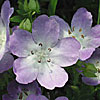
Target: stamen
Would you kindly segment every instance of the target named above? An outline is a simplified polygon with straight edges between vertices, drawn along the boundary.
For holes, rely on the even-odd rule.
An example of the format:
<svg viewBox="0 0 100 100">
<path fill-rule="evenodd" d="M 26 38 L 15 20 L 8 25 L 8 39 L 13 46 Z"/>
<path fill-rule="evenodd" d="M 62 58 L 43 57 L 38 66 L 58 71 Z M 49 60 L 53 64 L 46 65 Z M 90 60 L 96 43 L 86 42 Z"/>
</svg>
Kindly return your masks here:
<svg viewBox="0 0 100 100">
<path fill-rule="evenodd" d="M 98 73 L 100 73 L 100 69 L 98 69 Z"/>
<path fill-rule="evenodd" d="M 51 62 L 51 59 L 48 59 L 47 62 Z"/>
<path fill-rule="evenodd" d="M 25 95 L 27 95 L 28 97 L 28 93 L 24 91 Z"/>
<path fill-rule="evenodd" d="M 72 31 L 75 31 L 75 26 L 73 26 Z"/>
<path fill-rule="evenodd" d="M 41 63 L 41 60 L 38 60 L 38 63 Z"/>
<path fill-rule="evenodd" d="M 84 39 L 84 35 L 80 35 L 82 36 L 80 37 Z"/>
<path fill-rule="evenodd" d="M 68 33 L 69 35 L 72 34 L 70 30 L 68 28 Z"/>
<path fill-rule="evenodd" d="M 49 52 L 51 51 L 51 48 L 48 48 Z"/>
<path fill-rule="evenodd" d="M 35 52 L 31 51 L 31 54 L 34 55 L 34 53 Z"/>
<path fill-rule="evenodd" d="M 79 32 L 82 32 L 82 29 L 80 27 Z"/>
<path fill-rule="evenodd" d="M 95 63 L 98 64 L 100 62 L 98 61 Z"/>
<path fill-rule="evenodd" d="M 21 93 L 20 92 L 19 99 L 22 99 L 23 98 L 23 94 Z"/>
<path fill-rule="evenodd" d="M 42 43 L 38 43 L 40 44 L 38 45 L 42 47 Z"/>
<path fill-rule="evenodd" d="M 75 38 L 75 36 L 72 36 L 72 38 Z"/>
</svg>

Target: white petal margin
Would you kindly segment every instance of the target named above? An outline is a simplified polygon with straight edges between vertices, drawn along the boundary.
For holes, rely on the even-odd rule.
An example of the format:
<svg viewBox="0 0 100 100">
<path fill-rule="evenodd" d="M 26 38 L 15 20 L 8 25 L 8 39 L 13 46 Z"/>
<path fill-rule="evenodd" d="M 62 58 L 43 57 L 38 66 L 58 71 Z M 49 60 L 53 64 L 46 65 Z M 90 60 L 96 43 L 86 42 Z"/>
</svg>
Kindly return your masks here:
<svg viewBox="0 0 100 100">
<path fill-rule="evenodd" d="M 38 68 L 39 68 L 37 63 L 35 59 L 34 61 L 35 58 L 33 56 L 29 56 L 26 58 L 18 58 L 18 59 L 14 61 L 14 66 L 13 64 L 14 68 L 15 69 L 13 69 L 16 76 L 16 80 L 20 83 L 27 84 L 32 82 L 36 79 L 38 72 Z"/>
<path fill-rule="evenodd" d="M 63 87 L 68 80 L 68 75 L 64 69 L 57 65 L 55 65 L 51 63 L 47 63 L 46 65 L 46 63 L 42 65 L 39 69 L 39 73 L 37 79 L 38 81 L 41 85 L 42 86 L 46 88 L 51 90 L 55 88 L 56 87 Z"/>
</svg>

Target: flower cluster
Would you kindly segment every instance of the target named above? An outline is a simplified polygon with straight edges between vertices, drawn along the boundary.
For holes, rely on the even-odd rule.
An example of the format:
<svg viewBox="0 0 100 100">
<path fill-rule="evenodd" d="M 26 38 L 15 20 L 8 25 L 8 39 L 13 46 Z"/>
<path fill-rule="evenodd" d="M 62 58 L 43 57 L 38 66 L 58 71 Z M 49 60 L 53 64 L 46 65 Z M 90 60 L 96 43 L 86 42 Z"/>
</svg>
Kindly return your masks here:
<svg viewBox="0 0 100 100">
<path fill-rule="evenodd" d="M 63 87 L 66 83 L 68 80 L 68 75 L 64 68 L 70 66 L 74 65 L 79 60 L 87 62 L 94 64 L 97 70 L 98 71 L 94 74 L 98 77 L 87 77 L 83 75 L 82 74 L 82 78 L 83 82 L 89 85 L 95 85 L 100 84 L 100 48 L 98 48 L 100 45 L 100 25 L 95 25 L 97 26 L 92 27 L 92 17 L 91 13 L 86 10 L 85 8 L 79 8 L 72 18 L 71 27 L 62 19 L 57 16 L 52 16 L 48 17 L 47 15 L 41 15 L 36 18 L 32 24 L 32 33 L 25 30 L 21 29 L 17 26 L 17 28 L 13 29 L 12 34 L 11 36 L 10 34 L 9 25 L 10 21 L 9 20 L 14 10 L 14 9 L 10 7 L 10 5 L 9 0 L 6 0 L 3 5 L 1 9 L 0 24 L 0 73 L 6 71 L 13 66 L 13 71 L 16 76 L 16 81 L 11 82 L 8 86 L 8 94 L 3 95 L 3 100 L 34 100 L 44 100 L 48 100 L 47 97 L 43 96 L 41 90 L 38 85 L 39 82 L 39 84 L 47 89 L 51 90 L 55 88 L 56 87 Z M 54 100 L 69 100 L 65 97 L 59 97 Z M 14 55 L 18 57 L 18 58 L 14 60 Z M 37 79 L 38 83 L 36 81 Z"/>
</svg>

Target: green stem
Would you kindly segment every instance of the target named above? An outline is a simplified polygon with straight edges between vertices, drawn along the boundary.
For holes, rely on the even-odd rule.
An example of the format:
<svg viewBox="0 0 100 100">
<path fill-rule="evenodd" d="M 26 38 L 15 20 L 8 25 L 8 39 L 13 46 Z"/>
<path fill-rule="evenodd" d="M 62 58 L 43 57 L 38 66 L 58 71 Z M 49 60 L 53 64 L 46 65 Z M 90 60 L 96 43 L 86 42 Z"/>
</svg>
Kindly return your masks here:
<svg viewBox="0 0 100 100">
<path fill-rule="evenodd" d="M 99 4 L 98 7 L 99 5 L 98 12 L 98 17 L 97 24 L 99 24 L 100 22 L 100 0 L 99 0 Z"/>
<path fill-rule="evenodd" d="M 54 15 L 55 15 L 56 8 L 58 0 L 50 0 L 48 8 L 48 14 L 49 16 Z"/>
</svg>

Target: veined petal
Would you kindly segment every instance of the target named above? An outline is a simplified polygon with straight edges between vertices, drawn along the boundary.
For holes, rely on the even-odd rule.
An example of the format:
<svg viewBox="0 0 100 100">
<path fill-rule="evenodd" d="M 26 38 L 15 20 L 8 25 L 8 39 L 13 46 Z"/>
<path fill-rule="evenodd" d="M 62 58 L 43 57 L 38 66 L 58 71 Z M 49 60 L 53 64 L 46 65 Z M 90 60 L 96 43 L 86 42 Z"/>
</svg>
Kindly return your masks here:
<svg viewBox="0 0 100 100">
<path fill-rule="evenodd" d="M 95 25 L 95 26 L 91 28 L 91 34 L 90 32 L 91 37 L 98 38 L 100 38 L 100 25 Z"/>
<path fill-rule="evenodd" d="M 36 46 L 33 40 L 30 32 L 24 30 L 18 29 L 19 30 L 15 30 L 13 34 L 10 38 L 10 46 L 11 52 L 15 55 L 20 57 L 24 57 L 28 56 L 31 52 Z"/>
<path fill-rule="evenodd" d="M 32 94 L 28 96 L 26 100 L 34 100 L 32 99 L 37 100 L 48 100 L 45 96 L 41 95 L 37 95 L 39 96 Z"/>
<path fill-rule="evenodd" d="M 54 100 L 68 100 L 68 98 L 63 96 L 59 97 Z"/>
<path fill-rule="evenodd" d="M 61 18 L 57 16 L 52 16 L 49 18 L 54 18 L 56 20 L 60 27 L 60 34 L 59 39 L 64 38 L 62 37 L 67 37 L 69 29 L 70 30 L 71 30 L 67 22 L 66 22 Z"/>
<path fill-rule="evenodd" d="M 80 50 L 80 54 L 79 55 L 81 60 L 83 60 L 83 61 L 91 57 L 91 56 L 95 50 L 95 48 L 88 48 Z"/>
<path fill-rule="evenodd" d="M 37 63 L 34 57 L 30 56 L 26 57 L 28 58 L 18 58 L 18 59 L 14 61 L 14 69 L 13 69 L 16 76 L 16 79 L 19 83 L 26 84 L 33 82 L 36 78 L 38 73 L 38 68 L 39 68 Z"/>
<path fill-rule="evenodd" d="M 10 3 L 9 0 L 6 0 L 2 6 L 1 11 L 1 17 L 6 27 L 10 26 L 9 25 L 9 21 L 10 23 L 9 19 L 13 13 L 14 11 L 14 9 L 10 7 Z"/>
<path fill-rule="evenodd" d="M 20 94 L 19 84 L 14 80 L 8 84 L 7 88 L 8 94 L 12 97 L 16 98 L 17 100 L 18 96 L 19 92 Z"/>
<path fill-rule="evenodd" d="M 48 16 L 44 15 L 42 15 L 38 17 L 33 23 L 32 28 L 32 32 L 33 38 L 37 44 L 42 43 L 44 47 L 47 46 L 54 46 L 57 42 L 59 37 L 59 33 L 60 29 L 59 28 L 59 24 L 57 23 L 55 19 L 50 17 L 49 19 Z"/>
<path fill-rule="evenodd" d="M 8 70 L 9 69 L 13 66 L 14 59 L 12 55 L 9 53 L 5 53 L 3 57 L 0 62 L 0 73 L 1 73 Z"/>
<path fill-rule="evenodd" d="M 2 100 L 17 100 L 11 97 L 7 94 L 6 94 L 2 96 Z"/>
<path fill-rule="evenodd" d="M 70 66 L 76 63 L 79 58 L 80 43 L 75 39 L 73 38 L 64 38 L 63 40 L 62 38 L 54 48 L 53 47 L 50 55 L 51 61 L 51 62 L 63 67 Z"/>
<path fill-rule="evenodd" d="M 80 32 L 82 29 L 83 34 L 88 34 L 89 29 L 90 30 L 92 23 L 92 17 L 91 13 L 86 10 L 88 9 L 83 8 L 79 8 L 75 14 L 74 15 L 72 19 L 71 27 L 73 28 L 74 26 L 75 33 L 80 33 L 79 30 Z M 81 29 L 81 30 L 80 30 L 80 29 Z"/>
<path fill-rule="evenodd" d="M 63 87 L 68 80 L 68 75 L 65 71 L 64 69 L 57 65 L 51 64 L 53 63 L 47 63 L 43 64 L 40 68 L 39 66 L 39 73 L 37 77 L 38 82 L 42 85 L 40 86 L 42 86 L 46 88 L 51 90 L 55 88 L 56 87 Z"/>
</svg>

